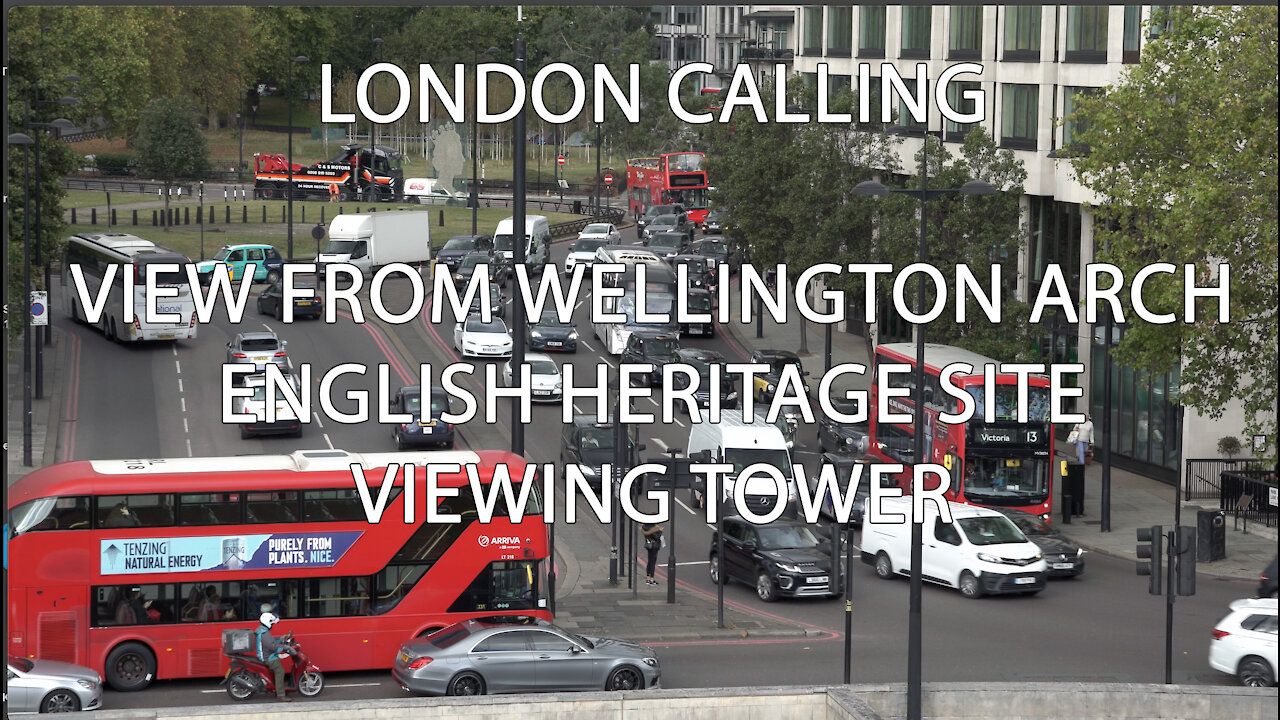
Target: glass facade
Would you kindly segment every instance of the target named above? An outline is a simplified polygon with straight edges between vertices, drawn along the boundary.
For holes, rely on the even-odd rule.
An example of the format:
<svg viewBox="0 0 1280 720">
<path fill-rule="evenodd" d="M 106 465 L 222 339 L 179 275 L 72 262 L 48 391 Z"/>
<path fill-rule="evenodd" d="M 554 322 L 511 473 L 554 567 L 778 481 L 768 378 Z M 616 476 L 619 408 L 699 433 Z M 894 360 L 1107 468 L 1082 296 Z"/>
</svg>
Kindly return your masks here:
<svg viewBox="0 0 1280 720">
<path fill-rule="evenodd" d="M 886 27 L 887 22 L 886 11 L 886 6 L 861 6 L 859 10 L 859 56 L 881 58 L 885 57 Z"/>
<path fill-rule="evenodd" d="M 1122 62 L 1127 63 L 1137 63 L 1140 59 L 1141 33 L 1141 6 L 1125 6 L 1123 35 Z"/>
<path fill-rule="evenodd" d="M 1037 143 L 1038 121 L 1038 85 L 1003 84 L 1003 107 L 1001 129 L 1001 146 L 1006 148 L 1035 150 Z"/>
<path fill-rule="evenodd" d="M 1004 44 L 1003 60 L 1008 61 L 1022 61 L 1039 62 L 1041 39 L 1041 6 L 1006 6 L 1005 11 Z"/>
<path fill-rule="evenodd" d="M 901 10 L 902 14 L 902 32 L 901 57 L 910 58 L 928 58 L 930 54 L 931 40 L 931 32 L 932 6 L 903 6 Z"/>
<path fill-rule="evenodd" d="M 803 15 L 803 34 L 802 55 L 822 55 L 823 24 L 823 7 L 805 7 Z"/>
<path fill-rule="evenodd" d="M 1076 137 L 1087 128 L 1087 124 L 1076 120 L 1072 117 L 1076 110 L 1078 98 L 1099 91 L 1095 88 L 1065 86 L 1063 90 L 1063 147 L 1069 147 L 1076 142 Z"/>
<path fill-rule="evenodd" d="M 981 89 L 981 83 L 974 81 L 951 81 L 947 86 L 948 104 L 958 112 L 968 114 L 977 110 L 975 101 L 964 97 L 965 92 Z M 949 119 L 946 122 L 946 140 L 960 142 L 968 132 L 978 125 L 978 123 L 957 123 Z"/>
<path fill-rule="evenodd" d="M 832 6 L 827 9 L 827 55 L 833 57 L 848 57 L 852 56 L 853 30 L 853 8 Z"/>
<path fill-rule="evenodd" d="M 948 50 L 950 59 L 977 59 L 981 56 L 983 7 L 978 6 L 951 6 L 950 27 Z"/>
<path fill-rule="evenodd" d="M 1038 196 L 1028 196 L 1029 206 L 1029 240 L 1030 262 L 1029 295 L 1031 300 L 1037 297 L 1048 267 L 1056 264 L 1061 271 L 1071 297 L 1078 305 L 1081 267 L 1081 214 L 1079 204 L 1057 201 L 1050 197 Z"/>
<path fill-rule="evenodd" d="M 1105 6 L 1068 6 L 1067 11 L 1066 44 L 1066 54 L 1065 59 L 1069 62 L 1106 62 L 1109 8 Z"/>
<path fill-rule="evenodd" d="M 1177 399 L 1180 370 L 1176 368 L 1168 373 L 1155 375 L 1123 366 L 1113 361 L 1111 365 L 1111 391 L 1110 444 L 1113 459 L 1128 460 L 1146 467 L 1163 471 L 1162 475 L 1176 474 L 1178 469 L 1179 425 Z M 1105 326 L 1099 325 L 1094 329 L 1090 367 L 1090 411 L 1094 416 L 1098 442 L 1103 442 L 1102 431 L 1105 405 L 1105 380 L 1107 348 Z M 1123 338 L 1124 328 L 1116 325 L 1113 329 L 1111 348 Z"/>
</svg>

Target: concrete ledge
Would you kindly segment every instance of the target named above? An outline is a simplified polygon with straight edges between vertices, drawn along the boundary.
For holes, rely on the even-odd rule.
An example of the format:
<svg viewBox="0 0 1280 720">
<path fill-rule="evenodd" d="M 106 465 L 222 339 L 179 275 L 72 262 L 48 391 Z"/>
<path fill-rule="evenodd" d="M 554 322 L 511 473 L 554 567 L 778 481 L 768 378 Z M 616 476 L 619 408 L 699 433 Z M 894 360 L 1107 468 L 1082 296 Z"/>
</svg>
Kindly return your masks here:
<svg viewBox="0 0 1280 720">
<path fill-rule="evenodd" d="M 634 718 L 649 720 L 883 720 L 905 717 L 906 689 L 904 684 L 816 686 L 570 693 L 464 698 L 411 698 L 341 702 L 301 701 L 282 706 L 270 698 L 222 706 L 98 711 L 94 716 L 100 720 L 378 720 L 406 717 L 471 720 L 498 720 L 504 718 L 588 720 Z M 986 720 L 1219 720 L 1258 720 L 1275 718 L 1278 690 L 1235 687 L 1081 683 L 926 683 L 922 696 L 924 716 L 935 720 L 979 718 Z"/>
</svg>

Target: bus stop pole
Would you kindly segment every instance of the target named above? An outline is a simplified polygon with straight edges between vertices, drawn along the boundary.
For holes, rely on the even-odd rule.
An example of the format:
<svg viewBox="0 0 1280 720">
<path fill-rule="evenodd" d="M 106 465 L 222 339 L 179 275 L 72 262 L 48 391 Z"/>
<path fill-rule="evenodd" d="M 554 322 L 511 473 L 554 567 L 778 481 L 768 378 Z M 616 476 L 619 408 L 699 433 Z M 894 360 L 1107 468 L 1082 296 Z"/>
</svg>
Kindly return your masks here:
<svg viewBox="0 0 1280 720">
<path fill-rule="evenodd" d="M 668 491 L 670 518 L 671 539 L 669 543 L 668 566 L 668 579 L 667 604 L 675 604 L 676 568 L 677 564 L 676 551 L 676 519 L 677 515 L 675 498 L 676 488 L 679 483 L 678 455 L 684 450 L 680 448 L 668 448 L 666 452 L 670 457 L 669 466 L 672 472 L 672 476 Z"/>
</svg>

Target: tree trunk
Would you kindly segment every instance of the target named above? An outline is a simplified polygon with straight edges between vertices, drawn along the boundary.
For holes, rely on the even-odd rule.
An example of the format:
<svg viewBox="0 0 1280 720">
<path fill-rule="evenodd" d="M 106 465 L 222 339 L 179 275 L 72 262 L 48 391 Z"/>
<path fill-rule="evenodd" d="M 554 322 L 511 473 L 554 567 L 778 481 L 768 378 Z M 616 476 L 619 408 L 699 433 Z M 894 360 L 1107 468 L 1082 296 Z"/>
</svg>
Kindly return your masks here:
<svg viewBox="0 0 1280 720">
<path fill-rule="evenodd" d="M 170 181 L 166 181 L 163 188 L 164 202 L 164 213 L 161 225 L 164 232 L 170 232 L 170 217 L 169 213 L 170 205 Z"/>
<path fill-rule="evenodd" d="M 798 320 L 800 324 L 800 346 L 797 351 L 799 355 L 804 356 L 809 354 L 807 343 L 807 332 L 808 320 L 797 312 Z M 809 292 L 807 286 L 804 291 L 806 301 L 809 300 Z"/>
</svg>

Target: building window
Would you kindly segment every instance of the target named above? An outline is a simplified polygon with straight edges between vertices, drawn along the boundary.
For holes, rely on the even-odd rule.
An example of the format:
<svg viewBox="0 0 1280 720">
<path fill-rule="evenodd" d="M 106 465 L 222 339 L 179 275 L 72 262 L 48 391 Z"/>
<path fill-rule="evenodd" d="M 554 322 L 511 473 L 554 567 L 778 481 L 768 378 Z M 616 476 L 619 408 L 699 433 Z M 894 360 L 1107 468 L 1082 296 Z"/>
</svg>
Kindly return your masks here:
<svg viewBox="0 0 1280 720">
<path fill-rule="evenodd" d="M 1081 222 L 1080 205 L 1073 203 L 1060 202 L 1048 197 L 1029 196 L 1029 221 L 1030 279 L 1029 296 L 1038 297 L 1048 266 L 1057 265 L 1061 271 L 1069 294 L 1074 303 L 1078 303 L 1081 265 L 1080 254 Z"/>
<path fill-rule="evenodd" d="M 852 57 L 852 36 L 853 8 L 832 6 L 828 8 L 827 27 L 827 55 L 833 57 Z"/>
<path fill-rule="evenodd" d="M 1110 439 L 1113 458 L 1120 460 L 1119 464 L 1177 472 L 1178 466 L 1178 444 L 1179 421 L 1177 411 L 1177 400 L 1180 372 L 1176 366 L 1170 373 L 1154 375 L 1122 365 L 1113 360 L 1111 364 L 1111 428 Z M 1100 421 L 1105 411 L 1105 370 L 1107 353 L 1105 326 L 1097 325 L 1093 335 L 1090 372 L 1090 410 Z M 1118 344 L 1123 337 L 1125 327 L 1114 326 L 1110 346 Z M 1099 435 L 1100 442 L 1106 441 Z"/>
<path fill-rule="evenodd" d="M 851 84 L 852 76 L 848 75 L 843 75 L 833 74 L 827 76 L 827 96 L 829 100 L 828 107 L 830 107 L 832 101 L 842 92 L 851 90 Z"/>
<path fill-rule="evenodd" d="M 908 105 L 903 98 L 903 96 L 899 96 L 899 115 L 898 124 L 908 130 L 923 133 L 927 125 L 924 119 L 918 120 L 914 118 Z M 909 96 L 914 100 L 917 88 L 915 80 L 903 78 L 903 83 Z M 928 108 L 928 87 L 926 83 L 921 99 L 922 111 L 927 114 Z"/>
<path fill-rule="evenodd" d="M 1124 23 L 1122 57 L 1122 62 L 1128 64 L 1137 63 L 1140 59 L 1141 33 L 1141 6 L 1125 6 L 1124 13 Z"/>
<path fill-rule="evenodd" d="M 882 128 L 885 124 L 882 120 L 882 79 L 877 77 L 870 77 L 868 81 L 867 96 L 868 118 L 867 122 L 857 122 L 857 127 L 864 130 Z M 856 112 L 860 115 L 861 97 L 859 98 Z"/>
<path fill-rule="evenodd" d="M 1159 36 L 1169 29 L 1171 21 L 1171 16 L 1172 6 L 1167 6 L 1153 5 L 1151 8 L 1151 23 L 1148 32 L 1148 38 L 1155 38 Z"/>
<path fill-rule="evenodd" d="M 1107 41 L 1107 27 L 1109 8 L 1105 6 L 1067 6 L 1067 38 L 1065 59 L 1069 62 L 1101 63 L 1106 61 Z"/>
<path fill-rule="evenodd" d="M 674 23 L 678 25 L 697 25 L 701 24 L 701 8 L 696 6 L 677 6 L 675 12 L 675 18 Z"/>
<path fill-rule="evenodd" d="M 949 59 L 959 60 L 970 59 L 977 59 L 981 57 L 982 28 L 983 8 L 979 6 L 952 6 L 949 43 Z"/>
<path fill-rule="evenodd" d="M 900 56 L 904 58 L 929 58 L 930 52 L 932 6 L 903 6 L 902 11 L 902 47 Z"/>
<path fill-rule="evenodd" d="M 1098 88 L 1072 87 L 1063 88 L 1063 147 L 1067 148 L 1078 144 L 1077 139 L 1088 127 L 1086 122 L 1074 119 L 1073 115 L 1076 111 L 1079 99 L 1090 94 L 1098 92 Z"/>
<path fill-rule="evenodd" d="M 976 101 L 963 98 L 966 91 L 978 90 L 981 86 L 979 82 L 963 82 L 953 81 L 948 84 L 947 91 L 949 106 L 959 113 L 968 114 L 976 112 Z M 946 123 L 946 137 L 947 141 L 962 142 L 964 138 L 978 123 L 957 123 L 948 119 Z"/>
<path fill-rule="evenodd" d="M 1038 62 L 1040 57 L 1041 37 L 1041 6 L 1007 6 L 1005 20 L 1004 61 Z"/>
<path fill-rule="evenodd" d="M 859 26 L 859 57 L 881 58 L 885 57 L 886 29 L 886 6 L 863 6 L 859 8 L 860 13 Z"/>
<path fill-rule="evenodd" d="M 1003 106 L 1001 130 L 1001 146 L 1007 148 L 1032 150 L 1036 149 L 1038 124 L 1038 85 L 1004 84 L 1003 89 Z"/>
<path fill-rule="evenodd" d="M 817 56 L 822 54 L 822 26 L 823 12 L 821 7 L 805 7 L 804 12 L 803 47 L 803 54 Z"/>
</svg>

